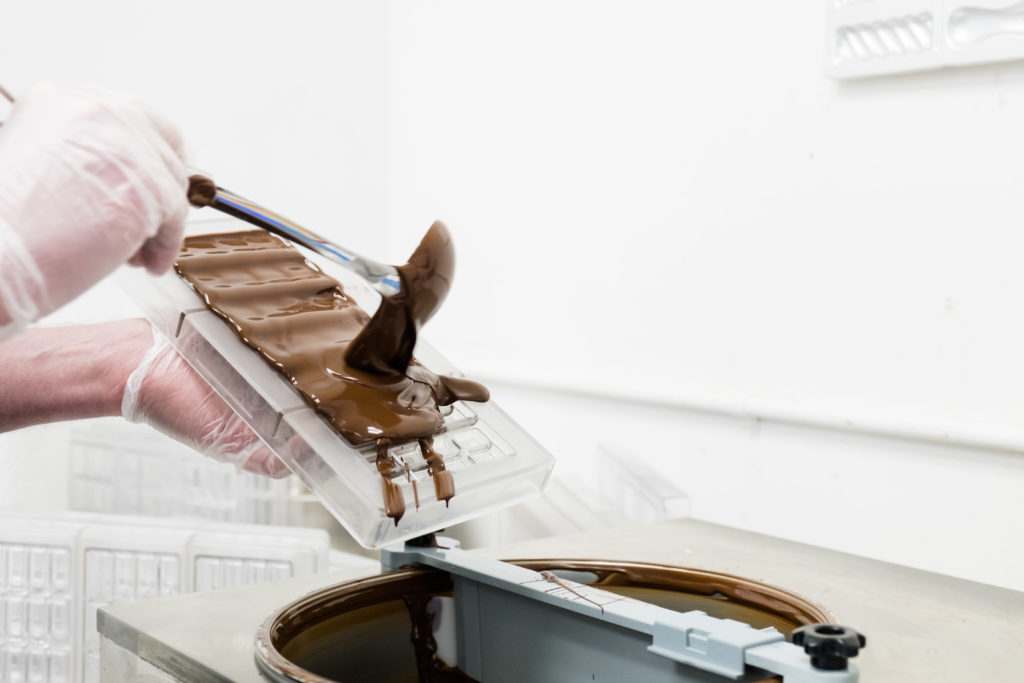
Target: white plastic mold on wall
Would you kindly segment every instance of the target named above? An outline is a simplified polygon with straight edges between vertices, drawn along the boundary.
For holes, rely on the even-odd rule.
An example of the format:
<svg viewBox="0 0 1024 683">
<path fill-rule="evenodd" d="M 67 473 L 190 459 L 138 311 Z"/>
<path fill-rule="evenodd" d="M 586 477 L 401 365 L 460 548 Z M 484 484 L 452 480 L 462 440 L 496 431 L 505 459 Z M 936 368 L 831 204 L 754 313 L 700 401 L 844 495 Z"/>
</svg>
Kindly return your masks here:
<svg viewBox="0 0 1024 683">
<path fill-rule="evenodd" d="M 827 0 L 826 41 L 826 74 L 839 79 L 888 74 L 1024 58 L 1024 1 L 990 0 Z"/>
<path fill-rule="evenodd" d="M 246 584 L 296 576 L 307 576 L 328 570 L 328 540 L 326 532 L 316 529 L 288 528 L 75 513 L 58 516 L 0 513 L 0 681 L 15 683 L 92 683 L 99 680 L 99 641 L 95 627 L 97 609 L 108 604 Z"/>
</svg>

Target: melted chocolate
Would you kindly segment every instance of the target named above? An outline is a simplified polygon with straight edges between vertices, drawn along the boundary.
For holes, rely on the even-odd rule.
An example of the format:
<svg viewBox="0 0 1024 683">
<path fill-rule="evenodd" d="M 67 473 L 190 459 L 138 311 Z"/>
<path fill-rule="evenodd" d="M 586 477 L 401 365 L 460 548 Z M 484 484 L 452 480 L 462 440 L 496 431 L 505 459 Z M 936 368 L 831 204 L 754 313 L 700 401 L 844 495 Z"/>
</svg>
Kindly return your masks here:
<svg viewBox="0 0 1024 683">
<path fill-rule="evenodd" d="M 433 615 L 428 608 L 430 597 L 453 595 L 454 583 L 451 575 L 434 569 L 404 567 L 384 574 L 327 587 L 307 595 L 282 608 L 262 626 L 257 634 L 258 652 L 268 666 L 294 680 L 308 680 L 310 673 L 338 680 L 367 680 L 344 674 L 355 669 L 368 674 L 378 663 L 367 652 L 368 641 L 409 642 L 415 660 L 407 660 L 420 683 L 474 680 L 461 671 L 447 666 L 437 655 L 437 642 L 433 635 Z M 587 585 L 682 612 L 699 609 L 714 617 L 740 620 L 756 628 L 774 627 L 788 635 L 794 628 L 811 623 L 836 623 L 835 617 L 825 609 L 791 591 L 741 577 L 709 571 L 646 563 L 593 560 L 533 559 L 508 562 L 540 572 L 567 570 L 593 573 L 597 579 Z M 408 620 L 390 621 L 386 617 L 397 612 L 408 613 Z M 330 651 L 332 665 L 314 656 Z M 401 630 L 401 634 L 381 632 L 385 625 Z M 409 651 L 395 651 L 393 658 L 410 657 Z M 769 677 L 760 683 L 779 683 L 779 677 Z M 424 546 L 436 545 L 436 539 L 424 538 Z M 412 671 L 406 675 L 388 680 L 410 680 Z"/>
<path fill-rule="evenodd" d="M 406 266 L 401 266 L 402 292 L 384 300 L 372 320 L 343 290 L 339 283 L 319 270 L 296 249 L 262 230 L 188 237 L 174 268 L 205 301 L 208 307 L 234 327 L 242 341 L 260 353 L 276 369 L 354 446 L 377 442 L 377 469 L 381 472 L 386 514 L 397 522 L 404 512 L 404 499 L 393 479 L 403 473 L 387 449 L 393 444 L 419 440 L 428 461 L 438 499 L 448 501 L 454 494 L 454 484 L 440 456 L 430 447 L 432 436 L 444 428 L 440 408 L 458 400 L 487 401 L 488 389 L 474 382 L 437 375 L 411 358 L 417 330 L 438 310 L 450 286 L 454 263 L 450 236 L 442 223 L 434 223 Z"/>
<path fill-rule="evenodd" d="M 787 633 L 797 626 L 818 622 L 834 623 L 834 616 L 793 592 L 746 578 L 722 573 L 637 562 L 610 563 L 605 561 L 581 560 L 557 560 L 557 568 L 592 573 L 598 577 L 590 586 L 659 604 L 658 600 L 652 599 L 643 592 L 650 590 L 669 590 L 678 595 L 702 596 L 722 601 L 722 608 L 729 611 L 716 615 L 756 624 L 752 619 L 753 613 L 770 614 L 774 619 L 756 627 L 773 626 Z M 551 571 L 554 560 L 506 560 L 513 564 L 540 572 Z M 679 611 L 702 608 L 694 605 L 661 605 Z"/>
<path fill-rule="evenodd" d="M 404 374 L 409 365 L 419 328 L 438 310 L 448 294 L 454 272 L 454 249 L 450 235 L 443 223 L 437 221 L 429 229 L 407 264 L 397 267 L 402 285 L 399 292 L 389 297 L 384 297 L 373 318 L 352 343 L 346 353 L 346 361 L 353 367 L 378 375 Z"/>
<path fill-rule="evenodd" d="M 454 482 L 451 473 L 447 471 L 442 456 L 433 449 L 433 438 L 419 439 L 421 450 L 428 465 L 428 472 L 432 477 L 435 487 L 436 495 L 439 500 L 444 500 L 447 506 L 448 502 L 455 495 Z"/>
<path fill-rule="evenodd" d="M 433 596 L 419 594 L 404 594 L 403 599 L 410 618 L 411 626 L 410 640 L 415 651 L 418 680 L 421 683 L 477 683 L 476 679 L 468 676 L 458 668 L 447 665 L 437 654 L 438 645 L 433 633 L 433 625 L 436 614 L 428 610 L 428 606 Z"/>
</svg>

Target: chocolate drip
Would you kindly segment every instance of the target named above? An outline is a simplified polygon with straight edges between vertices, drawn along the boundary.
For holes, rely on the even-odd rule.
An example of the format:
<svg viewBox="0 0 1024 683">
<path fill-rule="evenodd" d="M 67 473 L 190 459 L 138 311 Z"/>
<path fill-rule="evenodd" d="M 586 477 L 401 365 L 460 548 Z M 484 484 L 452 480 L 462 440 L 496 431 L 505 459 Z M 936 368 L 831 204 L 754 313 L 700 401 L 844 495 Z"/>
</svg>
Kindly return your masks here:
<svg viewBox="0 0 1024 683">
<path fill-rule="evenodd" d="M 437 654 L 438 647 L 433 632 L 433 624 L 436 614 L 428 610 L 428 605 L 433 596 L 421 594 L 406 594 L 402 596 L 410 618 L 411 626 L 410 641 L 413 645 L 415 653 L 418 678 L 419 683 L 476 683 L 476 679 L 469 677 L 459 669 L 447 665 Z"/>
<path fill-rule="evenodd" d="M 388 452 L 392 442 L 385 437 L 377 440 L 376 449 L 376 466 L 381 478 L 386 515 L 394 520 L 396 527 L 405 510 L 405 504 L 404 497 L 400 488 L 392 479 L 400 473 L 400 471 L 394 457 Z"/>
<path fill-rule="evenodd" d="M 454 272 L 454 250 L 450 234 L 443 223 L 436 221 L 429 229 L 407 264 L 397 267 L 402 284 L 400 292 L 390 297 L 385 297 L 371 320 L 351 343 L 346 353 L 346 361 L 353 367 L 376 374 L 404 374 L 409 366 L 419 329 L 438 310 L 448 294 Z"/>
<path fill-rule="evenodd" d="M 438 500 L 444 500 L 447 508 L 450 499 L 455 496 L 454 482 L 451 473 L 447 470 L 442 456 L 433 449 L 433 438 L 424 438 L 419 440 L 421 451 L 428 465 L 428 472 L 432 477 L 435 489 L 435 495 Z"/>
<path fill-rule="evenodd" d="M 410 357 L 416 330 L 437 310 L 447 294 L 454 265 L 450 235 L 441 223 L 434 223 L 406 266 L 400 268 L 404 286 L 397 302 L 386 298 L 372 319 L 343 290 L 339 283 L 319 270 L 296 249 L 262 230 L 189 237 L 174 267 L 216 314 L 228 321 L 244 343 L 253 348 L 289 380 L 312 405 L 354 446 L 376 442 L 387 515 L 398 521 L 404 511 L 404 501 L 394 478 L 401 470 L 382 444 L 426 440 L 444 428 L 439 408 L 457 400 L 486 401 L 490 397 L 486 388 L 468 380 L 439 376 Z M 433 462 L 431 469 L 439 499 L 450 500 L 455 488 L 440 456 L 431 450 L 423 455 Z"/>
<path fill-rule="evenodd" d="M 476 402 L 487 402 L 490 397 L 488 389 L 479 383 L 466 379 L 441 375 L 439 376 L 442 392 L 436 397 L 439 405 L 445 406 L 453 403 L 458 400 L 464 400 Z"/>
</svg>

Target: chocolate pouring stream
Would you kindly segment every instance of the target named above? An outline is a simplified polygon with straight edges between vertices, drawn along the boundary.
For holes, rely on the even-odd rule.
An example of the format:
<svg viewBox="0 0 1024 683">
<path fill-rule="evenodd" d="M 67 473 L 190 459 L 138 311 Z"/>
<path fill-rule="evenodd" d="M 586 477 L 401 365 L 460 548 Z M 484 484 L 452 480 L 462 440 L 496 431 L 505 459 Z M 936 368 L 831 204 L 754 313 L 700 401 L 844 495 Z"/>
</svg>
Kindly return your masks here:
<svg viewBox="0 0 1024 683">
<path fill-rule="evenodd" d="M 398 267 L 402 282 L 401 293 L 385 298 L 372 318 L 345 293 L 340 284 L 307 260 L 299 250 L 262 230 L 188 237 L 174 267 L 214 312 L 231 324 L 242 341 L 257 351 L 292 383 L 352 446 L 375 443 L 386 513 L 397 524 L 405 510 L 404 496 L 393 479 L 406 472 L 389 452 L 390 446 L 418 440 L 439 500 L 449 501 L 455 495 L 454 482 L 441 457 L 432 447 L 432 437 L 444 428 L 440 408 L 458 400 L 487 401 L 490 394 L 484 386 L 468 380 L 437 375 L 411 357 L 418 328 L 436 312 L 448 294 L 454 269 L 454 253 L 449 232 L 441 222 L 434 222 L 406 265 Z"/>
</svg>

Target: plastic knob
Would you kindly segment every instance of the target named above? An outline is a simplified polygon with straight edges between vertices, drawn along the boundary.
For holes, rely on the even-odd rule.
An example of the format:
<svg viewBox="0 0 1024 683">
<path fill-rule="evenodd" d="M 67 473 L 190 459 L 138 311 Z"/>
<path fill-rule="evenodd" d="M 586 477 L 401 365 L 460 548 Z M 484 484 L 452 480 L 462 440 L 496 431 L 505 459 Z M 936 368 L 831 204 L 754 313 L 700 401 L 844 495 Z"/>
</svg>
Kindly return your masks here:
<svg viewBox="0 0 1024 683">
<path fill-rule="evenodd" d="M 848 658 L 857 656 L 860 650 L 866 646 L 866 637 L 851 628 L 839 625 L 818 623 L 806 625 L 792 632 L 792 643 L 802 647 L 811 658 L 811 665 L 817 669 L 828 670 L 843 670 L 847 668 Z"/>
</svg>

